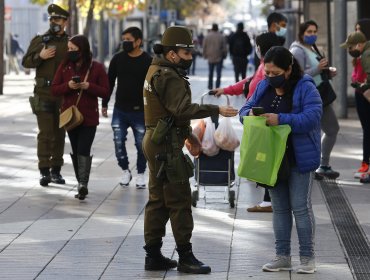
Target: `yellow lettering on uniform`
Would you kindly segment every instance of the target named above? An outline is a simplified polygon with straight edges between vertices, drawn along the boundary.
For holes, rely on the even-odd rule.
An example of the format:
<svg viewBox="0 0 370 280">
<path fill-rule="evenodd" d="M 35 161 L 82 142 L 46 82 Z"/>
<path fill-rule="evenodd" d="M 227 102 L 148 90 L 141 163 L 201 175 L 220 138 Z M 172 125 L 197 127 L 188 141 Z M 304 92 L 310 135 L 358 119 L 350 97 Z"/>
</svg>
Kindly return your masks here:
<svg viewBox="0 0 370 280">
<path fill-rule="evenodd" d="M 144 95 L 143 100 L 144 105 L 147 105 L 147 101 L 145 96 Z"/>
</svg>

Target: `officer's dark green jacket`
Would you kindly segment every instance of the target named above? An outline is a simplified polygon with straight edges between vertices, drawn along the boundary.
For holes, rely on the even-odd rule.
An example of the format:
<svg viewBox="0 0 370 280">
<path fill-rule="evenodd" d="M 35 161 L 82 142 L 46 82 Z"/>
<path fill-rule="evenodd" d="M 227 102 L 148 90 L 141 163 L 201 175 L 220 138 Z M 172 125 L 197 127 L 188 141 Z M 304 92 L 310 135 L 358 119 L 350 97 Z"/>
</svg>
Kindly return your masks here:
<svg viewBox="0 0 370 280">
<path fill-rule="evenodd" d="M 176 65 L 163 58 L 154 58 L 146 76 L 144 84 L 144 91 L 143 95 L 144 99 L 145 125 L 151 127 L 156 126 L 159 119 L 164 117 L 173 115 L 175 119 L 175 126 L 179 127 L 188 126 L 190 125 L 190 120 L 202 118 L 219 114 L 219 108 L 215 105 L 210 105 L 191 103 L 191 92 L 189 83 L 184 70 L 180 68 L 176 68 Z"/>
<path fill-rule="evenodd" d="M 22 60 L 22 65 L 26 68 L 36 68 L 35 84 L 34 93 L 40 97 L 47 100 L 54 101 L 60 98 L 51 96 L 50 87 L 52 81 L 55 73 L 59 65 L 64 58 L 66 54 L 67 50 L 68 36 L 66 34 L 55 36 L 48 31 L 42 35 L 38 35 L 33 38 L 27 51 Z M 41 59 L 39 55 L 42 49 L 46 44 L 46 47 L 51 46 L 56 46 L 56 53 L 55 57 L 45 60 Z"/>
</svg>

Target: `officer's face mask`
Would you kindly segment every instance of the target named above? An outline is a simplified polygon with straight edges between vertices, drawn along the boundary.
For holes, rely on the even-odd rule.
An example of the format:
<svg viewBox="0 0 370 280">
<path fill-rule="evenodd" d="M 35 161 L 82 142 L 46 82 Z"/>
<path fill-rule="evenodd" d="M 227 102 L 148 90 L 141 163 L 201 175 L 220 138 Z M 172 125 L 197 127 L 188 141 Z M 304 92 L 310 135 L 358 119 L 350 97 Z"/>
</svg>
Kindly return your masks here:
<svg viewBox="0 0 370 280">
<path fill-rule="evenodd" d="M 283 87 L 286 81 L 285 77 L 285 73 L 282 73 L 282 74 L 275 76 L 272 77 L 266 76 L 265 77 L 269 83 L 273 88 L 279 88 Z"/>
<path fill-rule="evenodd" d="M 58 24 L 54 22 L 51 22 L 50 25 L 50 32 L 54 34 L 55 34 L 59 33 L 62 29 L 61 25 Z"/>
<path fill-rule="evenodd" d="M 77 62 L 80 58 L 81 56 L 79 51 L 68 51 L 68 60 L 72 62 Z"/>
<path fill-rule="evenodd" d="M 133 41 L 124 40 L 123 42 L 122 40 L 122 46 L 123 50 L 127 53 L 129 53 L 134 50 L 134 48 Z"/>
<path fill-rule="evenodd" d="M 180 58 L 180 60 L 178 64 L 180 68 L 185 69 L 183 70 L 187 70 L 191 67 L 193 60 L 194 59 L 190 59 L 186 60 L 182 58 Z"/>
</svg>

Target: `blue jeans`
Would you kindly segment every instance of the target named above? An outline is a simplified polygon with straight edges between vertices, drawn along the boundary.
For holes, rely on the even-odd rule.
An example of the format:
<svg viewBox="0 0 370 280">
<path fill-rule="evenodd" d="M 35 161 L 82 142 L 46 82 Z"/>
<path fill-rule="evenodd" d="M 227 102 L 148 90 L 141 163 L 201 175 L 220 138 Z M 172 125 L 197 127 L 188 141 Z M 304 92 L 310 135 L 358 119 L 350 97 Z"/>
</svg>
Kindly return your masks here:
<svg viewBox="0 0 370 280">
<path fill-rule="evenodd" d="M 299 242 L 299 256 L 314 257 L 314 251 L 315 222 L 312 208 L 311 195 L 313 179 L 310 172 L 304 173 L 299 173 L 296 169 L 291 171 L 289 182 L 282 182 L 273 188 L 268 190 L 271 197 L 273 212 L 273 226 L 275 237 L 275 241 L 276 255 L 287 256 L 291 256 L 291 234 L 294 214 Z"/>
<path fill-rule="evenodd" d="M 216 80 L 216 84 L 215 88 L 219 88 L 221 83 L 221 74 L 223 62 L 222 59 L 220 62 L 216 63 L 209 63 L 209 76 L 208 85 L 208 89 L 213 89 L 213 77 L 214 69 L 216 66 L 216 76 L 217 74 Z"/>
<path fill-rule="evenodd" d="M 137 171 L 139 174 L 145 172 L 146 166 L 146 160 L 143 153 L 142 148 L 142 141 L 145 133 L 144 112 L 125 112 L 118 109 L 114 107 L 111 126 L 112 126 L 114 136 L 115 152 L 118 164 L 123 170 L 127 170 L 129 166 L 128 156 L 125 144 L 126 141 L 127 131 L 130 126 L 132 128 L 135 140 L 135 144 L 137 151 Z"/>
</svg>

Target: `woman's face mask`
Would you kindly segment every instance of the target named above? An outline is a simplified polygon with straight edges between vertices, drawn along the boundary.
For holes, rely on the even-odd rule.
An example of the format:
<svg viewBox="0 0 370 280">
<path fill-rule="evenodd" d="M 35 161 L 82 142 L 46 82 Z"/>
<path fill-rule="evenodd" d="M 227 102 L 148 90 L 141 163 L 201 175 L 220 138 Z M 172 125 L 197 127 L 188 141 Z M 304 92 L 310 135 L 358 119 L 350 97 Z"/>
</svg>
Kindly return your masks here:
<svg viewBox="0 0 370 280">
<path fill-rule="evenodd" d="M 69 61 L 73 62 L 77 62 L 80 58 L 80 56 L 81 56 L 79 51 L 68 51 L 68 57 Z"/>
<path fill-rule="evenodd" d="M 317 35 L 305 35 L 303 39 L 304 43 L 310 45 L 316 44 L 315 43 L 317 39 Z"/>
<path fill-rule="evenodd" d="M 286 80 L 285 77 L 285 73 L 282 73 L 282 74 L 275 76 L 265 76 L 265 77 L 269 83 L 273 88 L 280 88 L 284 86 Z"/>
<path fill-rule="evenodd" d="M 182 58 L 180 58 L 180 60 L 178 64 L 180 68 L 185 69 L 183 70 L 187 70 L 191 67 L 193 60 L 194 59 L 190 59 L 186 60 Z"/>
</svg>

